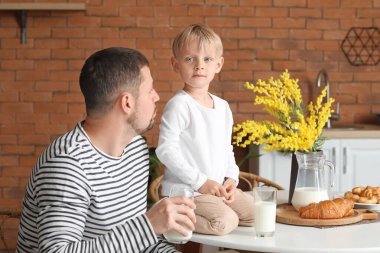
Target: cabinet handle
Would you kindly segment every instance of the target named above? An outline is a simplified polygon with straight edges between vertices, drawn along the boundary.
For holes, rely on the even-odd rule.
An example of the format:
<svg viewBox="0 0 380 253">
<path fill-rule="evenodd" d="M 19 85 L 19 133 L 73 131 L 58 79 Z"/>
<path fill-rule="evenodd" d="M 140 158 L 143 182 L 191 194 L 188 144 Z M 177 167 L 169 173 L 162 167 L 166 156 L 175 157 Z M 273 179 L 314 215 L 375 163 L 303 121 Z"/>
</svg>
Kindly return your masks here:
<svg viewBox="0 0 380 253">
<path fill-rule="evenodd" d="M 336 149 L 334 146 L 332 149 L 332 161 L 334 165 L 335 167 L 336 165 Z"/>
<path fill-rule="evenodd" d="M 346 174 L 347 172 L 347 149 L 345 146 L 343 149 L 343 174 Z"/>
</svg>

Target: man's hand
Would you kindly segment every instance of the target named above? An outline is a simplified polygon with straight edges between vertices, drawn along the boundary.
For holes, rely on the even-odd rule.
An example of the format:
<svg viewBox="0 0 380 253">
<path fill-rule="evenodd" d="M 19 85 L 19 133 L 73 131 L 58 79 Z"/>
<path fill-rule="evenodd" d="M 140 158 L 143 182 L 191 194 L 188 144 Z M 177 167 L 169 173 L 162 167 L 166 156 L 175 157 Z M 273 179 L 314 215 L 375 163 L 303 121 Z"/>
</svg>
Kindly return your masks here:
<svg viewBox="0 0 380 253">
<path fill-rule="evenodd" d="M 227 196 L 227 192 L 225 186 L 222 185 L 213 180 L 207 179 L 205 183 L 198 189 L 199 192 L 203 194 L 208 194 L 226 198 Z"/>
<path fill-rule="evenodd" d="M 166 198 L 161 200 L 155 204 L 147 211 L 146 215 L 152 226 L 154 230 L 157 235 L 171 230 L 175 230 L 184 236 L 187 235 L 189 230 L 193 231 L 196 220 L 194 212 L 195 206 L 194 202 L 189 199 L 185 197 L 172 197 L 170 198 Z"/>
<path fill-rule="evenodd" d="M 227 178 L 224 182 L 223 186 L 224 184 L 227 193 L 227 197 L 225 198 L 224 202 L 228 204 L 232 203 L 234 200 L 234 194 L 237 184 L 236 186 L 236 181 L 230 178 Z"/>
</svg>

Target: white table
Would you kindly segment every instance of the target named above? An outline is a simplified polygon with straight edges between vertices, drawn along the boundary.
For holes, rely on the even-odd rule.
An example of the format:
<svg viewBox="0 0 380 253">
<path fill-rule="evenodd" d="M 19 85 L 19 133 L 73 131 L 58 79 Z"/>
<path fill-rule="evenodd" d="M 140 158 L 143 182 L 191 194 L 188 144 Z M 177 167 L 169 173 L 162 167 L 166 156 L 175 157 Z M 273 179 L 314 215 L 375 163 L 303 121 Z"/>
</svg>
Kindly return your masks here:
<svg viewBox="0 0 380 253">
<path fill-rule="evenodd" d="M 343 253 L 354 252 L 362 253 L 369 252 L 380 252 L 380 222 L 375 223 L 352 225 L 329 228 L 320 228 L 288 225 L 284 224 L 276 223 L 276 229 L 275 236 L 271 238 L 255 238 L 254 233 L 254 227 L 239 227 L 228 235 L 220 236 L 206 235 L 194 233 L 191 241 L 203 244 L 239 250 L 245 250 L 267 252 L 287 252 L 291 253 L 302 252 L 310 253 L 317 252 L 324 252 L 328 253 L 337 252 L 345 252 Z M 278 195 L 284 199 L 285 192 Z"/>
</svg>

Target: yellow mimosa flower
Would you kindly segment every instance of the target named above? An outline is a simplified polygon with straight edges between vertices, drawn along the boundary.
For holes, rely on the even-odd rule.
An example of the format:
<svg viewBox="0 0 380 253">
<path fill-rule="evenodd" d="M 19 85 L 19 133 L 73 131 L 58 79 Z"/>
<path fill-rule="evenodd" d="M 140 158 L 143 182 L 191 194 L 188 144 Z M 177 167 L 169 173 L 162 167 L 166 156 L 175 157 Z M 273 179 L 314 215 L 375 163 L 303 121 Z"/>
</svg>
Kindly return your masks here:
<svg viewBox="0 0 380 253">
<path fill-rule="evenodd" d="M 255 84 L 248 82 L 244 84 L 246 88 L 256 94 L 254 102 L 255 105 L 264 105 L 264 110 L 276 119 L 276 122 L 268 121 L 259 122 L 252 120 L 248 120 L 235 126 L 233 130 L 235 134 L 233 143 L 241 147 L 245 147 L 251 144 L 261 145 L 265 144 L 263 149 L 267 151 L 277 150 L 290 152 L 299 151 L 309 152 L 319 150 L 323 144 L 322 130 L 332 113 L 331 106 L 334 101 L 331 97 L 326 103 L 322 103 L 327 91 L 325 87 L 314 104 L 310 102 L 305 111 L 301 93 L 298 83 L 299 79 L 291 79 L 288 70 L 285 70 L 276 81 L 272 76 L 267 82 L 259 79 Z"/>
</svg>

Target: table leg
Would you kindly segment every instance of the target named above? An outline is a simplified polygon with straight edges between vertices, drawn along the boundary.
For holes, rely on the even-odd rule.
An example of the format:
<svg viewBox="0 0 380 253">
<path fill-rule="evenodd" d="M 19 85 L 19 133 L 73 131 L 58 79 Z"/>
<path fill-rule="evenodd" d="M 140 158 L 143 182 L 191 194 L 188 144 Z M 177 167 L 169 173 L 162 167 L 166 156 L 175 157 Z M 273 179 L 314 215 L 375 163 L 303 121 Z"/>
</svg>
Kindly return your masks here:
<svg viewBox="0 0 380 253">
<path fill-rule="evenodd" d="M 187 244 L 176 245 L 177 250 L 181 251 L 183 253 L 201 253 L 201 244 L 194 242 L 189 241 L 189 242 L 185 243 Z"/>
</svg>

